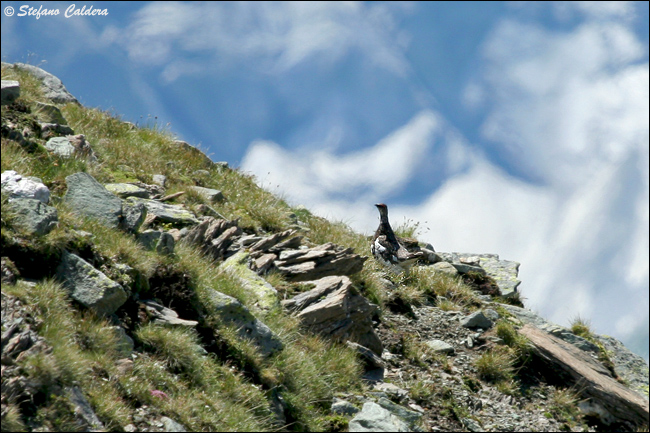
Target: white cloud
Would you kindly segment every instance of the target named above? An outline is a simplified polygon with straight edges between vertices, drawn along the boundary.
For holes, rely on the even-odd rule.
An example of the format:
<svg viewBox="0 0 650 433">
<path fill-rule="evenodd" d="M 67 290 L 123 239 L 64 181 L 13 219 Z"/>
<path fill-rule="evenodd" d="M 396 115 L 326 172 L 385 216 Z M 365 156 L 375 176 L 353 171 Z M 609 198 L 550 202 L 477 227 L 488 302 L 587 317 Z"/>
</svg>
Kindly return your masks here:
<svg viewBox="0 0 650 433">
<path fill-rule="evenodd" d="M 263 72 L 284 72 L 308 60 L 329 64 L 350 53 L 357 53 L 366 58 L 373 64 L 397 74 L 404 74 L 407 63 L 402 53 L 404 37 L 393 33 L 392 12 L 402 9 L 386 5 L 367 6 L 357 2 L 213 3 L 170 2 L 147 3 L 135 16 L 133 21 L 124 29 L 108 28 L 104 33 L 104 38 L 115 42 L 124 47 L 132 61 L 149 66 L 163 66 L 163 77 L 169 80 L 197 71 L 180 67 L 199 55 L 204 70 L 245 64 L 247 68 L 254 65 Z"/>
</svg>

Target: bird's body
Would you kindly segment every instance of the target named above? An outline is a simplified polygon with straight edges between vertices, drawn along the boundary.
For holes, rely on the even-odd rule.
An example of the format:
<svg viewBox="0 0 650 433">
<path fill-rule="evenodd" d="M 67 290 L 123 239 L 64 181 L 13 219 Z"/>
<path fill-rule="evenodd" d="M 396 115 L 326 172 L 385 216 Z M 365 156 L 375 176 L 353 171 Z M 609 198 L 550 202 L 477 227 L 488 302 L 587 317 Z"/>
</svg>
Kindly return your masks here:
<svg viewBox="0 0 650 433">
<path fill-rule="evenodd" d="M 376 231 L 371 244 L 371 252 L 376 259 L 394 273 L 401 273 L 408 270 L 416 261 L 424 256 L 424 253 L 420 251 L 416 252 L 409 252 L 401 240 L 396 236 L 391 227 L 388 218 L 387 206 L 382 203 L 374 205 L 378 208 L 380 215 L 380 224 Z"/>
</svg>

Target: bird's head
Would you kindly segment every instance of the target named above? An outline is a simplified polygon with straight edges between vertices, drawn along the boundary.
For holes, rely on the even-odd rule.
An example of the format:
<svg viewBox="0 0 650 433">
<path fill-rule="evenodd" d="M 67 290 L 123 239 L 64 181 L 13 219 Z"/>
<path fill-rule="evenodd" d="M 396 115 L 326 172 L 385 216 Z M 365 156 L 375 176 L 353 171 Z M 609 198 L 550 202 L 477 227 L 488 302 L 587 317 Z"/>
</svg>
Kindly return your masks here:
<svg viewBox="0 0 650 433">
<path fill-rule="evenodd" d="M 383 203 L 379 203 L 377 204 L 374 205 L 379 209 L 380 215 L 385 216 L 387 216 L 387 205 Z"/>
</svg>

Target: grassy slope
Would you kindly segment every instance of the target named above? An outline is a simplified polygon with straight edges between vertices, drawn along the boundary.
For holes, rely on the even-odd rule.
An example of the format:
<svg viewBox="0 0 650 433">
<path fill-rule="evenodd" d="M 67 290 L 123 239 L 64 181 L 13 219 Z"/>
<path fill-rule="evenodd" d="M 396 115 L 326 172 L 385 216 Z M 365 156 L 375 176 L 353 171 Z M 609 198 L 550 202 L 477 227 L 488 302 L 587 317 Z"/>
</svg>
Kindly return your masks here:
<svg viewBox="0 0 650 433">
<path fill-rule="evenodd" d="M 204 355 L 202 336 L 195 330 L 169 328 L 148 324 L 127 329 L 135 341 L 137 354 L 132 370 L 122 371 L 115 362 L 122 357 L 116 347 L 117 337 L 106 320 L 75 308 L 57 283 L 46 274 L 34 288 L 21 283 L 3 287 L 3 292 L 19 297 L 39 322 L 38 331 L 54 349 L 50 354 L 41 353 L 20 361 L 25 375 L 42 384 L 45 390 L 78 384 L 108 430 L 120 430 L 131 421 L 136 409 L 146 404 L 152 412 L 169 416 L 192 430 L 264 431 L 281 429 L 268 406 L 278 393 L 289 407 L 286 429 L 317 431 L 341 428 L 341 420 L 329 413 L 332 397 L 338 393 L 362 393 L 361 366 L 354 353 L 345 347 L 300 331 L 295 320 L 276 310 L 263 319 L 282 338 L 286 349 L 267 360 L 260 358 L 253 347 L 236 338 L 232 330 L 219 329 L 219 350 Z M 60 224 L 52 233 L 40 238 L 26 236 L 2 206 L 2 246 L 20 242 L 44 261 L 55 262 L 63 249 L 92 251 L 105 273 L 141 295 L 157 295 L 148 282 L 165 277 L 179 280 L 197 303 L 204 306 L 207 289 L 219 290 L 247 303 L 247 295 L 237 281 L 217 271 L 217 265 L 191 247 L 180 245 L 172 258 L 144 250 L 133 236 L 74 216 L 58 200 L 65 192 L 65 176 L 84 170 L 103 183 L 137 181 L 151 183 L 153 173 L 168 177 L 167 194 L 186 190 L 191 184 L 222 190 L 227 200 L 212 206 L 228 219 L 240 218 L 240 226 L 250 232 L 277 232 L 301 222 L 307 242 L 314 244 L 333 242 L 367 255 L 368 239 L 342 223 L 326 221 L 302 209 L 292 209 L 285 201 L 257 186 L 253 178 L 237 170 L 207 167 L 203 157 L 176 144 L 171 133 L 152 124 L 137 128 L 109 113 L 70 104 L 60 108 L 76 134 L 84 134 L 100 160 L 94 165 L 80 159 L 61 159 L 43 150 L 44 139 L 29 138 L 40 146 L 28 152 L 15 142 L 2 137 L 2 171 L 10 169 L 42 179 L 52 192 L 52 204 L 58 209 Z M 477 304 L 475 292 L 456 278 L 435 275 L 414 269 L 410 276 L 401 278 L 390 295 L 381 283 L 383 271 L 374 260 L 366 260 L 363 270 L 351 279 L 367 298 L 383 307 L 399 296 L 407 304 L 425 303 L 438 296 L 446 298 L 441 309 L 472 309 Z M 516 332 L 503 325 L 499 331 L 507 344 L 500 351 L 481 360 L 479 379 L 503 383 L 504 392 L 513 381 L 513 367 L 525 361 L 525 343 L 516 339 Z M 27 421 L 56 430 L 75 427 L 69 406 L 47 391 Z M 21 81 L 21 103 L 25 108 L 42 99 L 37 81 L 12 69 L 2 70 L 2 78 Z M 2 116 L 27 127 L 33 121 L 34 113 L 14 113 L 2 107 Z M 281 292 L 293 292 L 300 289 L 273 273 L 266 278 Z M 195 210 L 205 200 L 189 191 L 175 200 Z M 25 420 L 16 405 L 8 405 L 8 419 L 17 430 Z M 137 270 L 134 279 L 114 272 L 118 263 L 124 263 Z M 414 340 L 409 346 L 414 359 L 419 359 L 420 343 Z M 402 226 L 400 234 L 412 237 L 417 226 Z M 95 235 L 91 240 L 81 234 L 84 230 Z M 411 393 L 428 393 L 415 387 Z M 208 174 L 196 174 L 197 170 L 208 170 Z M 163 391 L 163 398 L 150 391 Z"/>
</svg>

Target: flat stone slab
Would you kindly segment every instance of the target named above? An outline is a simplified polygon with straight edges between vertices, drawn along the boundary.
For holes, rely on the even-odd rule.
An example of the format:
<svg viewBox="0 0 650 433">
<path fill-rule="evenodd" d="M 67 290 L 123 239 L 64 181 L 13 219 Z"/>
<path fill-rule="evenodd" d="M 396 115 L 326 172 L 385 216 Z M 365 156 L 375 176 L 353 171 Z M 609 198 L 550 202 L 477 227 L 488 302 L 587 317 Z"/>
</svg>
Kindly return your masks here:
<svg viewBox="0 0 650 433">
<path fill-rule="evenodd" d="M 225 199 L 223 194 L 221 191 L 214 189 L 197 186 L 191 186 L 192 191 L 193 190 L 206 199 L 213 203 L 221 202 Z"/>
<path fill-rule="evenodd" d="M 502 296 L 506 297 L 513 296 L 521 282 L 518 278 L 518 271 L 520 263 L 512 261 L 504 260 L 499 259 L 499 255 L 493 254 L 460 253 L 456 252 L 449 253 L 443 252 L 436 253 L 445 261 L 453 264 L 455 268 L 462 272 L 467 272 L 474 271 L 483 273 L 476 268 L 477 264 L 496 282 L 499 287 Z"/>
<path fill-rule="evenodd" d="M 438 340 L 434 339 L 435 340 L 430 340 L 425 342 L 426 345 L 430 347 L 433 351 L 438 353 L 453 354 L 455 351 L 454 347 L 450 344 L 442 340 Z"/>
<path fill-rule="evenodd" d="M 159 221 L 169 223 L 175 225 L 191 225 L 198 224 L 199 222 L 193 213 L 181 207 L 182 206 L 168 204 L 153 200 L 134 197 L 130 199 L 137 203 L 142 203 L 146 207 L 148 215 L 155 215 Z"/>
<path fill-rule="evenodd" d="M 125 199 L 129 197 L 137 197 L 147 199 L 150 197 L 149 191 L 145 189 L 135 185 L 127 183 L 112 183 L 104 185 L 106 189 L 120 198 Z"/>
<path fill-rule="evenodd" d="M 411 431 L 407 423 L 387 409 L 374 402 L 365 402 L 362 409 L 349 423 L 349 432 L 407 432 Z"/>
</svg>

